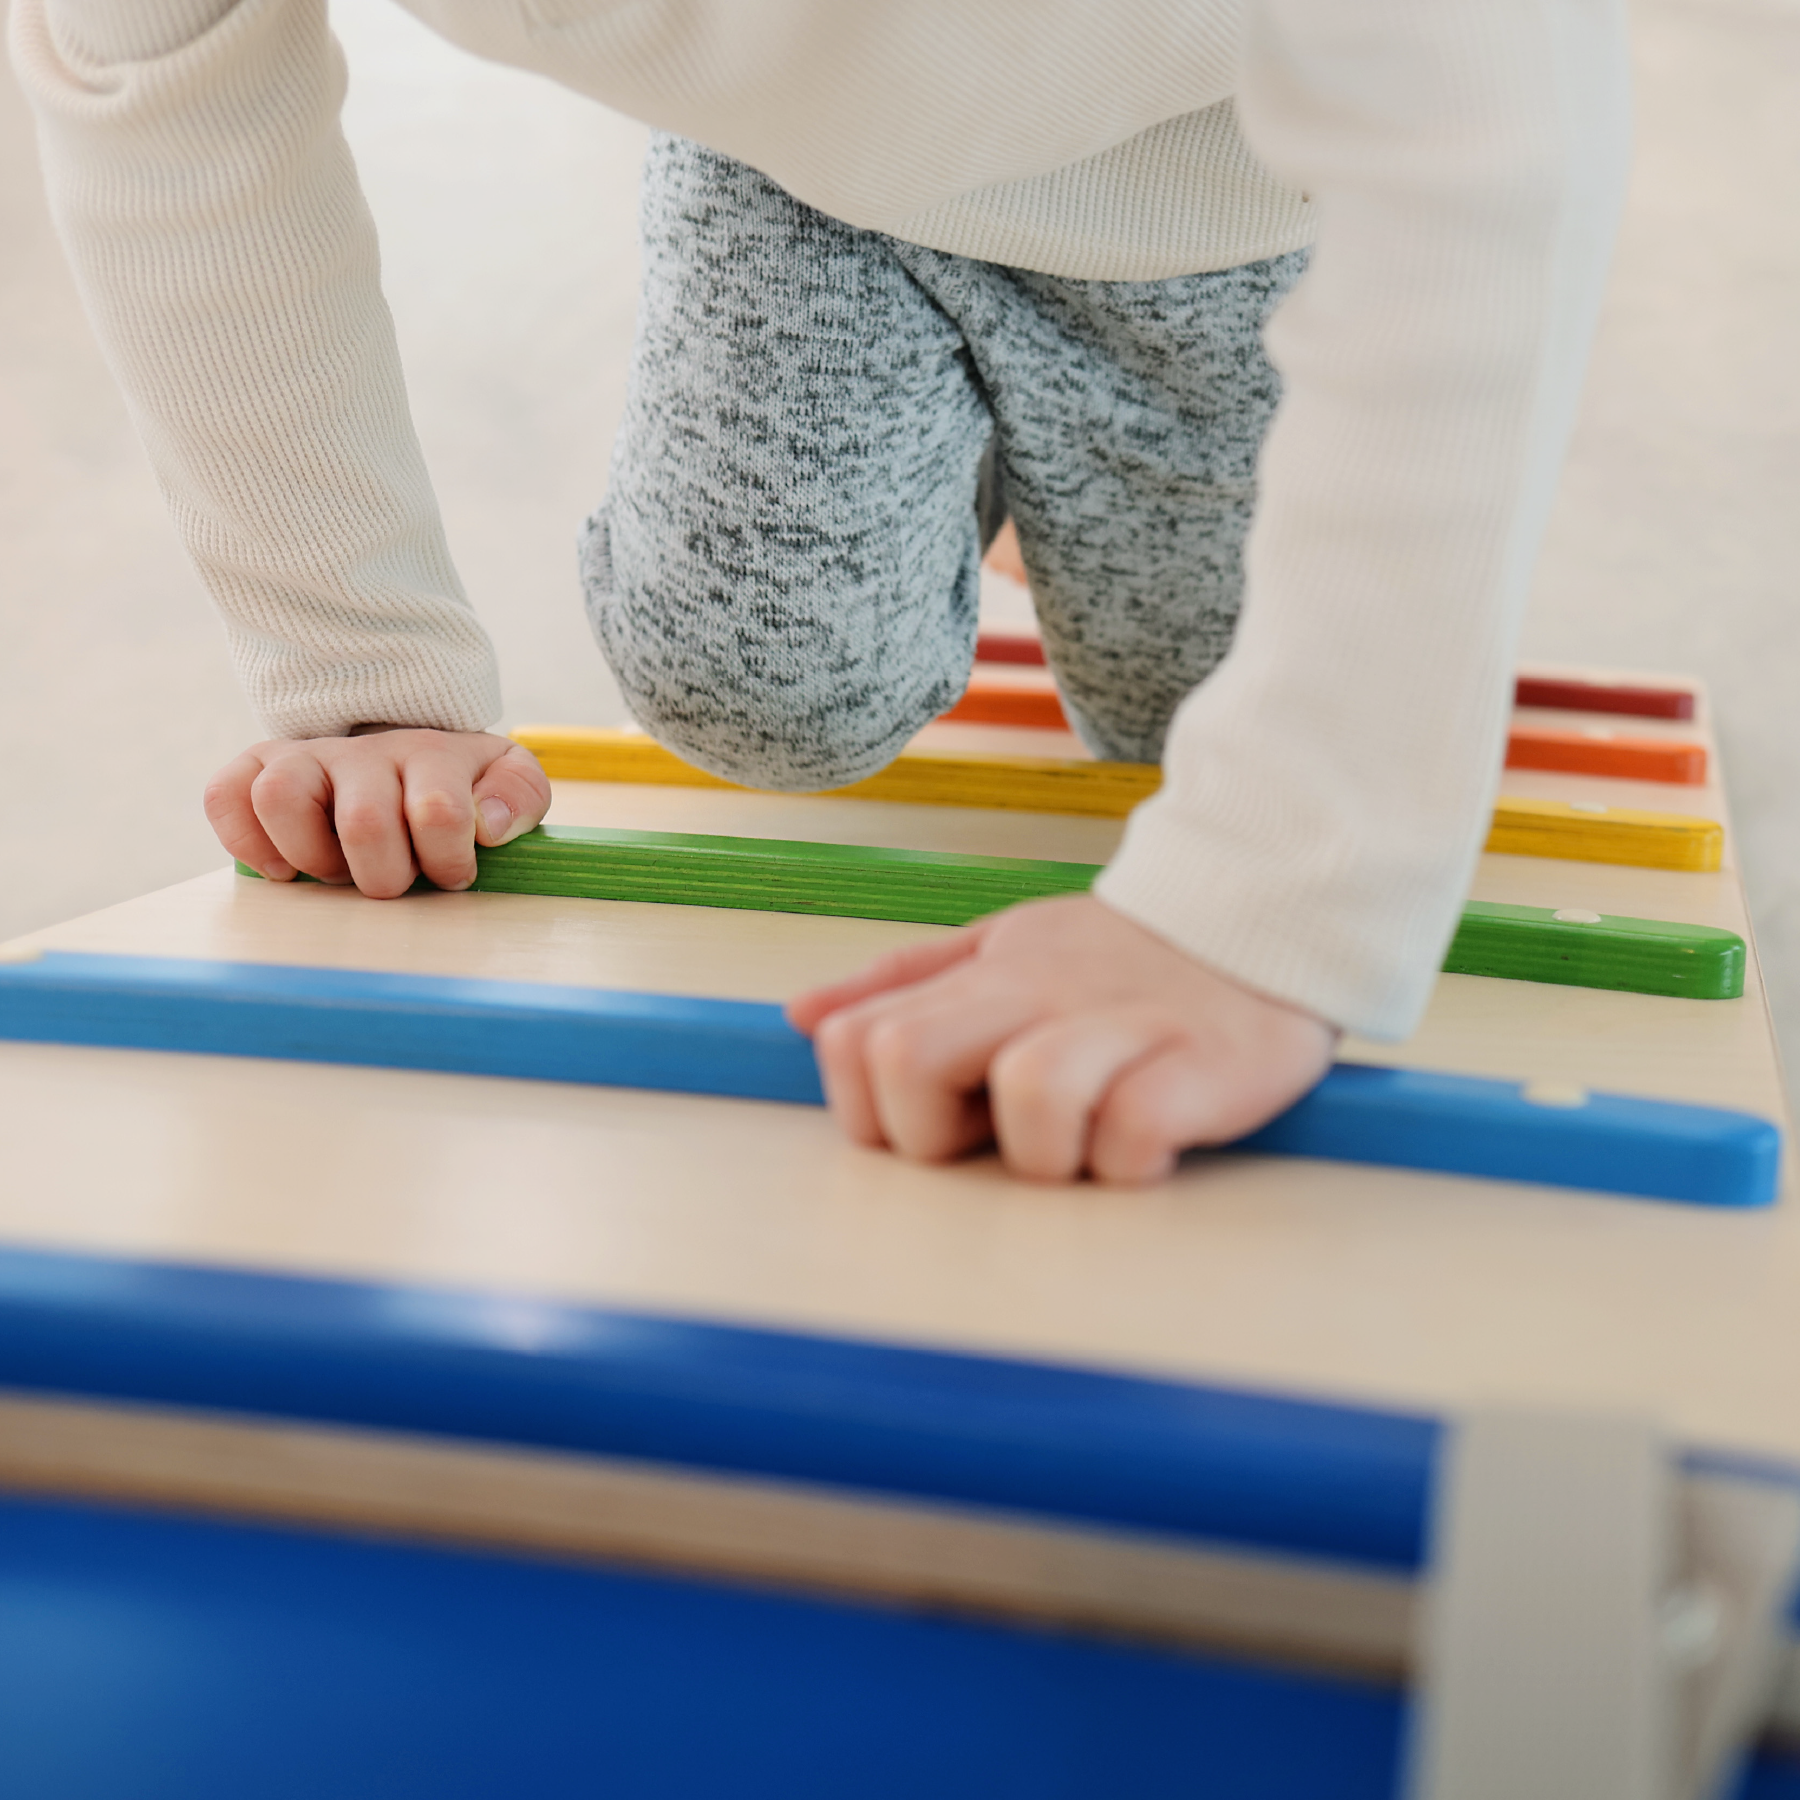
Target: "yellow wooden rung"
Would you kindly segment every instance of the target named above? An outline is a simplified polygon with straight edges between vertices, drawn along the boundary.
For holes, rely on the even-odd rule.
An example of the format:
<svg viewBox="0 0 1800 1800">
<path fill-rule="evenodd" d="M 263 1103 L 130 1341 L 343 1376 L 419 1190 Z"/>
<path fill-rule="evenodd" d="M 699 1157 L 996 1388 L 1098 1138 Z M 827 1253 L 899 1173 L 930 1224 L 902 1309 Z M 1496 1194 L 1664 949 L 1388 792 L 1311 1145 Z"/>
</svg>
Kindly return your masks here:
<svg viewBox="0 0 1800 1800">
<path fill-rule="evenodd" d="M 1557 801 L 1502 797 L 1497 803 L 1486 847 L 1487 852 L 1610 863 L 1696 872 L 1714 871 L 1721 866 L 1724 830 L 1718 822 L 1699 817 Z"/>
<path fill-rule="evenodd" d="M 1155 765 L 1046 758 L 956 756 L 908 752 L 871 778 L 830 792 L 831 796 L 912 804 L 977 807 L 1123 818 L 1160 786 L 1161 772 Z M 521 726 L 511 736 L 535 754 L 551 778 L 729 788 L 736 785 L 696 769 L 639 732 L 596 728 Z"/>
<path fill-rule="evenodd" d="M 1114 817 L 1124 817 L 1160 786 L 1160 770 L 1153 765 L 1045 758 L 977 757 L 911 752 L 865 781 L 829 791 L 833 797 Z M 1701 818 L 1504 796 L 1498 803 L 1486 849 L 1492 852 L 1707 872 L 1721 867 L 1723 832 L 1719 823 Z M 512 736 L 535 754 L 551 778 L 733 789 L 737 786 L 689 765 L 642 733 L 617 729 L 522 725 Z"/>
</svg>

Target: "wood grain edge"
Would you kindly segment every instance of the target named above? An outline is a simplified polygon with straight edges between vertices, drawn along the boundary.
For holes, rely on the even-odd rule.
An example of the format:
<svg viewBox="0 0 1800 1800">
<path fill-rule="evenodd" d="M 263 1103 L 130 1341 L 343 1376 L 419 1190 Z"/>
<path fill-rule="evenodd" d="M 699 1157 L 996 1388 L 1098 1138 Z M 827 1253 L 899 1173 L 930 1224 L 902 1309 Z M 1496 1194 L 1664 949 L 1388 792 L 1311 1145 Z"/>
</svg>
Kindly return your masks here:
<svg viewBox="0 0 1800 1800">
<path fill-rule="evenodd" d="M 0 1396 L 0 1489 L 495 1550 L 623 1564 L 1184 1649 L 1208 1650 L 1390 1682 L 1404 1680 L 1413 1635 L 1415 1588 L 1407 1579 L 1321 1562 L 1197 1548 L 1168 1538 L 1050 1525 L 1011 1515 L 843 1495 L 828 1490 L 620 1460 L 121 1404 L 14 1395 Z"/>
</svg>

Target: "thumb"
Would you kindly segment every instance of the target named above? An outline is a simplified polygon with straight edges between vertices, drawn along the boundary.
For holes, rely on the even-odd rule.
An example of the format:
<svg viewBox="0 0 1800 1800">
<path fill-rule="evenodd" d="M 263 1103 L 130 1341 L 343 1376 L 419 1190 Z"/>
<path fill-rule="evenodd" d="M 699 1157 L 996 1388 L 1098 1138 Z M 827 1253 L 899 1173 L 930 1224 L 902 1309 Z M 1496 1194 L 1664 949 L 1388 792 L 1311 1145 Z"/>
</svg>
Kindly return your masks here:
<svg viewBox="0 0 1800 1800">
<path fill-rule="evenodd" d="M 492 848 L 508 842 L 539 824 L 552 802 L 549 782 L 536 758 L 521 746 L 512 745 L 485 768 L 471 791 L 477 818 L 476 843 Z"/>
</svg>

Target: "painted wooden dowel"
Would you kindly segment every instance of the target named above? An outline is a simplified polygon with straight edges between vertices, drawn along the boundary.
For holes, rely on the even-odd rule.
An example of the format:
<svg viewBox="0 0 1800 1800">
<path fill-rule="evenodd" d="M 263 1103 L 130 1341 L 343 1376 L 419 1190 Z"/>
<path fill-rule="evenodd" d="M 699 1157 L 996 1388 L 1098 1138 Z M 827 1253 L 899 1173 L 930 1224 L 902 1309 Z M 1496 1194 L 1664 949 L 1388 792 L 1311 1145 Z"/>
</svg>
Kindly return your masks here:
<svg viewBox="0 0 1800 1800">
<path fill-rule="evenodd" d="M 1235 1148 L 1632 1194 L 1725 1207 L 1767 1206 L 1779 1192 L 1781 1133 L 1773 1123 L 1745 1113 L 1604 1094 L 1555 1085 L 1510 1083 L 1435 1072 L 1338 1064 L 1309 1095 Z"/>
<path fill-rule="evenodd" d="M 308 967 L 47 951 L 34 961 L 0 964 L 0 1038 L 540 1079 L 816 1104 L 823 1100 L 811 1048 L 773 1005 L 543 984 Z"/>
<path fill-rule="evenodd" d="M 1086 891 L 1100 870 L 1090 864 L 806 842 L 547 825 L 494 849 L 478 849 L 476 890 L 664 903 L 960 925 L 1025 900 Z"/>
<path fill-rule="evenodd" d="M 1571 730 L 1515 725 L 1510 732 L 1505 760 L 1506 767 L 1580 773 L 1614 778 L 1692 785 L 1704 784 L 1707 774 L 1707 749 L 1699 743 L 1623 735 L 1598 727 Z"/>
<path fill-rule="evenodd" d="M 1049 688 L 1027 688 L 985 678 L 978 674 L 972 676 L 962 698 L 941 717 L 950 722 L 978 723 L 1051 730 L 1066 730 L 1071 728 L 1057 691 Z"/>
<path fill-rule="evenodd" d="M 1722 863 L 1723 829 L 1716 821 L 1694 816 L 1656 813 L 1584 803 L 1502 797 L 1497 803 L 1485 848 L 1488 852 L 1697 872 L 1717 871 Z"/>
<path fill-rule="evenodd" d="M 1522 707 L 1599 712 L 1690 721 L 1695 717 L 1695 694 L 1688 690 L 1584 679 L 1520 675 L 1515 686 L 1515 704 Z"/>
<path fill-rule="evenodd" d="M 1100 872 L 1099 865 L 828 844 L 548 824 L 498 848 L 478 848 L 475 890 L 962 925 L 1020 901 L 1086 891 Z M 1714 928 L 1594 913 L 1476 902 L 1467 907 L 1443 967 L 1448 972 L 1695 998 L 1735 998 L 1742 993 L 1746 952 L 1740 936 Z M 240 861 L 239 874 L 261 878 Z"/>
<path fill-rule="evenodd" d="M 1696 717 L 1695 695 L 1691 690 L 1598 680 L 1520 674 L 1515 681 L 1514 704 L 1521 707 L 1596 712 L 1687 721 Z M 992 630 L 978 633 L 975 656 L 976 663 L 1044 666 L 1046 659 L 1041 638 L 1030 632 Z"/>
<path fill-rule="evenodd" d="M 1516 724 L 1509 733 L 1505 761 L 1506 767 L 1590 774 L 1607 777 L 1690 785 L 1704 784 L 1707 772 L 1707 749 L 1701 743 L 1625 735 L 1600 727 L 1565 729 Z M 971 678 L 962 698 L 942 716 L 946 721 L 1065 731 L 1071 727 L 1058 692 L 1048 687 L 1026 687 L 982 675 L 978 670 Z"/>
<path fill-rule="evenodd" d="M 965 806 L 1123 818 L 1161 785 L 1157 766 L 1065 759 L 906 753 L 878 775 L 825 796 L 916 804 Z M 1601 806 L 1502 797 L 1495 808 L 1489 851 L 1687 870 L 1712 870 L 1721 866 L 1723 828 L 1704 818 Z M 522 726 L 511 735 L 535 754 L 551 778 L 745 790 L 687 764 L 643 734 L 604 728 Z"/>
<path fill-rule="evenodd" d="M 1697 999 L 1737 999 L 1744 993 L 1747 947 L 1742 936 L 1717 928 L 1598 913 L 1582 908 L 1553 909 L 1471 901 L 1465 908 L 1443 966 L 1450 973 Z"/>
<path fill-rule="evenodd" d="M 0 963 L 0 1038 L 568 1081 L 817 1105 L 823 1099 L 811 1045 L 769 1004 L 434 976 L 49 951 L 31 960 Z M 1781 1133 L 1766 1119 L 1720 1109 L 1434 1073 L 1339 1064 L 1299 1103 L 1234 1148 L 1601 1190 L 1722 1207 L 1765 1206 L 1778 1191 Z"/>
<path fill-rule="evenodd" d="M 961 806 L 1122 818 L 1160 786 L 1160 771 L 1154 764 L 1128 764 L 1075 759 L 968 756 L 908 753 L 871 778 L 830 792 L 831 796 L 910 804 Z M 601 728 L 521 726 L 511 736 L 533 752 L 552 778 L 693 786 L 744 791 L 736 785 L 692 767 L 642 734 Z"/>
<path fill-rule="evenodd" d="M 988 663 L 1043 666 L 1046 659 L 1041 639 L 1029 632 L 983 631 L 978 634 L 975 655 L 977 663 Z"/>
<path fill-rule="evenodd" d="M 1523 675 L 1516 677 L 1514 704 L 1521 707 L 1596 712 L 1691 721 L 1695 716 L 1695 695 L 1690 690 L 1589 679 Z M 1042 640 L 1034 633 L 996 630 L 978 634 L 975 657 L 977 664 L 1043 666 L 1046 660 Z"/>
</svg>

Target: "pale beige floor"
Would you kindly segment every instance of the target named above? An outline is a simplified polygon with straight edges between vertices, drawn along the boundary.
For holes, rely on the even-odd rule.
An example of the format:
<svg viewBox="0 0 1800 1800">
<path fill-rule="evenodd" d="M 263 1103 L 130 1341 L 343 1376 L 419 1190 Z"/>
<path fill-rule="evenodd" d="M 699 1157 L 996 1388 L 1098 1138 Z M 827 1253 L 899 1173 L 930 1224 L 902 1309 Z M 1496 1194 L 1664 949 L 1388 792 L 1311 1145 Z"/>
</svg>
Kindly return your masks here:
<svg viewBox="0 0 1800 1800">
<path fill-rule="evenodd" d="M 1528 627 L 1528 652 L 1546 658 L 1692 670 L 1713 685 L 1762 945 L 1793 1062 L 1800 1058 L 1800 740 L 1790 696 L 1800 675 L 1800 618 L 1790 594 L 1800 556 L 1800 360 L 1791 333 L 1800 300 L 1800 5 L 1794 0 L 1647 0 L 1636 8 L 1641 120 L 1638 176 L 1601 342 Z M 334 0 L 354 71 L 348 126 L 384 236 L 384 260 L 421 430 L 463 573 L 502 649 L 510 718 L 616 719 L 619 704 L 580 617 L 571 548 L 574 526 L 599 493 L 621 394 L 635 270 L 630 217 L 642 129 L 543 83 L 461 57 L 384 0 Z M 0 758 L 9 775 L 11 824 L 0 839 L 0 938 L 162 885 L 217 861 L 196 801 L 203 777 L 254 732 L 202 596 L 176 551 L 123 410 L 82 322 L 38 192 L 27 117 L 10 81 L 0 77 Z"/>
</svg>

